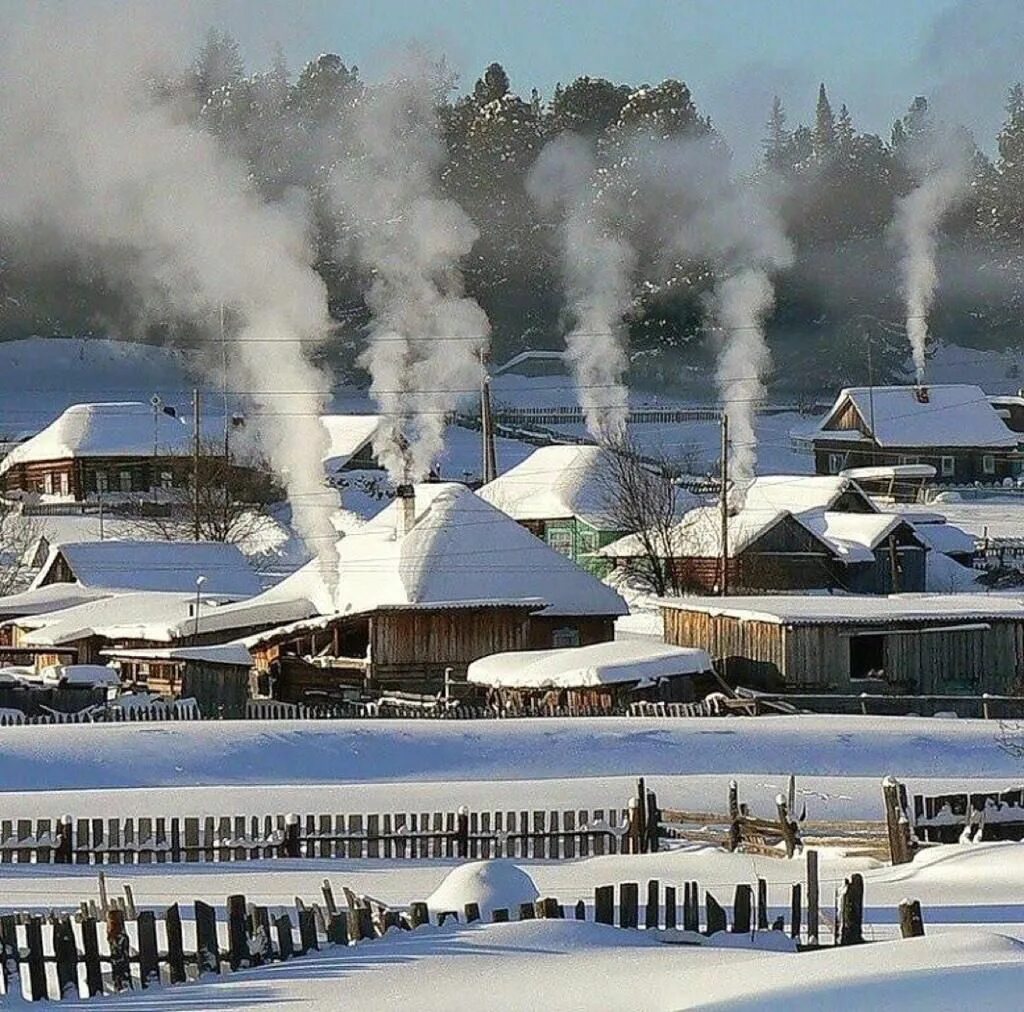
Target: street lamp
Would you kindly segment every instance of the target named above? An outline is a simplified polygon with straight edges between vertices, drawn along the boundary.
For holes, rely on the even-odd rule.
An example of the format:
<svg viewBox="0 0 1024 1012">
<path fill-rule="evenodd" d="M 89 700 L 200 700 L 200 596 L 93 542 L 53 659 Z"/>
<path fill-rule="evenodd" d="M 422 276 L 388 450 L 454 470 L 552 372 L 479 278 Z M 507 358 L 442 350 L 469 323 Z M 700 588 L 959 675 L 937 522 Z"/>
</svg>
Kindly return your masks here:
<svg viewBox="0 0 1024 1012">
<path fill-rule="evenodd" d="M 198 642 L 200 609 L 201 601 L 201 589 L 206 580 L 205 575 L 199 575 L 196 579 L 196 596 L 194 610 L 194 645 Z"/>
</svg>

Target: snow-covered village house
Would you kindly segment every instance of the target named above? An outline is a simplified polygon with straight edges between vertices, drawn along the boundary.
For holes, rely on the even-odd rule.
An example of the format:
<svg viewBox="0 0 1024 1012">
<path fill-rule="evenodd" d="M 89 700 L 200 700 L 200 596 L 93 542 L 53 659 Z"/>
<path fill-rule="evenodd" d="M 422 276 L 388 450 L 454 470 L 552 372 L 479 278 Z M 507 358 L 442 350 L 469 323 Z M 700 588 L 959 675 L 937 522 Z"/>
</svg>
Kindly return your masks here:
<svg viewBox="0 0 1024 1012">
<path fill-rule="evenodd" d="M 416 485 L 413 498 L 397 499 L 369 523 L 338 541 L 338 570 L 334 590 L 327 586 L 316 560 L 255 600 L 221 609 L 210 620 L 220 621 L 237 608 L 288 606 L 308 609 L 309 616 L 244 639 L 258 670 L 272 678 L 275 697 L 298 701 L 311 692 L 337 692 L 342 685 L 427 692 L 439 691 L 447 673 L 460 680 L 473 660 L 502 651 L 587 645 L 613 639 L 615 619 L 628 611 L 618 594 L 465 487 L 451 482 Z"/>
<path fill-rule="evenodd" d="M 169 489 L 182 485 L 192 466 L 194 439 L 192 426 L 154 406 L 137 402 L 71 404 L 52 424 L 17 446 L 0 461 L 0 487 L 6 495 L 35 495 L 45 502 L 73 502 L 103 496 L 109 499 L 124 498 L 158 489 Z M 218 435 L 211 429 L 208 434 L 213 441 Z"/>
<path fill-rule="evenodd" d="M 511 517 L 554 549 L 601 577 L 606 576 L 613 567 L 600 553 L 600 549 L 629 533 L 615 507 L 613 479 L 600 447 L 587 445 L 557 445 L 538 449 L 523 461 L 478 490 L 479 496 Z M 679 492 L 679 510 L 690 504 L 688 494 Z"/>
<path fill-rule="evenodd" d="M 867 691 L 910 694 L 1009 693 L 1018 682 L 1024 637 L 1024 610 L 1016 599 L 979 594 L 910 594 L 891 596 L 786 594 L 758 596 L 673 598 L 661 601 L 666 643 L 704 648 L 712 658 L 717 672 L 731 684 L 769 690 L 838 693 Z"/>
<path fill-rule="evenodd" d="M 936 482 L 950 484 L 999 481 L 1020 474 L 1023 457 L 1019 447 L 1021 435 L 1010 428 L 1007 421 L 978 386 L 963 384 L 921 386 L 856 387 L 842 390 L 827 415 L 811 435 L 816 474 L 835 474 L 853 468 L 922 464 L 934 466 Z"/>
</svg>

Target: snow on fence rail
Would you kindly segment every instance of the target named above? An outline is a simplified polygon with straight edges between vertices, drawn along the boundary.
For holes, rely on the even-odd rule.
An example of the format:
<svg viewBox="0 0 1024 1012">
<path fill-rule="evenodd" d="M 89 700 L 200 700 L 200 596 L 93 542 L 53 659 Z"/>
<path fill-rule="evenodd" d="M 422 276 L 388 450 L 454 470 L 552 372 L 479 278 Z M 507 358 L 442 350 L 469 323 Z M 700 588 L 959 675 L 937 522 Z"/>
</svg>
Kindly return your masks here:
<svg viewBox="0 0 1024 1012">
<path fill-rule="evenodd" d="M 142 864 L 172 862 L 223 862 L 281 858 L 399 859 L 404 858 L 517 858 L 564 859 L 584 856 L 638 852 L 645 849 L 632 807 L 589 810 L 471 812 L 463 808 L 456 812 L 367 814 L 247 815 L 193 817 L 83 818 L 0 820 L 0 863 L 75 864 Z"/>
<path fill-rule="evenodd" d="M 0 914 L 0 977 L 5 995 L 38 1000 L 57 998 L 69 1000 L 181 983 L 224 972 L 258 967 L 306 956 L 326 946 L 348 946 L 381 940 L 392 928 L 410 932 L 430 923 L 430 909 L 422 900 L 397 909 L 344 888 L 344 908 L 337 903 L 329 879 L 322 882 L 322 901 L 306 902 L 296 896 L 293 922 L 290 910 L 248 903 L 242 894 L 228 896 L 222 912 L 214 904 L 195 899 L 192 921 L 184 923 L 178 902 L 165 909 L 161 918 L 154 910 L 136 910 L 133 892 L 109 900 L 102 871 L 99 880 L 99 902 L 82 903 L 76 912 Z M 747 938 L 753 948 L 812 950 L 821 946 L 823 919 L 836 945 L 863 944 L 864 884 L 860 874 L 850 875 L 839 891 L 834 919 L 820 912 L 816 852 L 808 853 L 807 883 L 792 883 L 788 909 L 769 908 L 767 882 L 739 883 L 734 886 L 731 915 L 709 890 L 696 881 L 686 881 L 681 889 L 649 879 L 642 904 L 639 881 L 597 887 L 590 906 L 582 899 L 568 909 L 552 896 L 490 911 L 493 923 L 565 917 L 651 933 L 657 940 L 673 944 L 704 944 L 722 931 Z M 909 899 L 899 905 L 902 937 L 924 935 L 920 903 Z M 476 902 L 467 902 L 461 910 L 435 910 L 438 925 L 481 922 L 481 911 Z"/>
</svg>

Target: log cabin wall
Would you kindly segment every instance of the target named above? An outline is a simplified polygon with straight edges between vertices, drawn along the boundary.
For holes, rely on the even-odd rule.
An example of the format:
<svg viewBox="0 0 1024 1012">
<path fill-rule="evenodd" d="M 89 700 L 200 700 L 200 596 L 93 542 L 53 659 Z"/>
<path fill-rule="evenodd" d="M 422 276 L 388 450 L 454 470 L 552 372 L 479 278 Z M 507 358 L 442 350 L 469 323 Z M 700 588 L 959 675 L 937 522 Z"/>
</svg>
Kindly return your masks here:
<svg viewBox="0 0 1024 1012">
<path fill-rule="evenodd" d="M 607 616 L 542 616 L 536 615 L 529 618 L 529 631 L 526 649 L 549 649 L 572 645 L 585 646 L 614 640 L 614 618 Z M 573 638 L 577 639 L 574 644 L 565 641 Z"/>
</svg>

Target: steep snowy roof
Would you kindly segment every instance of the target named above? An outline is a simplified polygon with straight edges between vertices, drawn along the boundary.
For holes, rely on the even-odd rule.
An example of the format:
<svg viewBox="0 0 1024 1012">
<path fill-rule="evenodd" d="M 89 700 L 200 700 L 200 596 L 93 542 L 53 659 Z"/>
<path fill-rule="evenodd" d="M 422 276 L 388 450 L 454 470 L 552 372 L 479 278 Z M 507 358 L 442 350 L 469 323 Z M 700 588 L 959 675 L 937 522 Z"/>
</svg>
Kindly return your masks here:
<svg viewBox="0 0 1024 1012">
<path fill-rule="evenodd" d="M 467 681 L 474 683 L 502 687 L 531 688 L 569 688 L 649 681 L 654 679 L 696 674 L 711 670 L 713 664 L 705 650 L 637 640 L 618 640 L 581 647 L 549 650 L 505 652 L 491 655 L 472 662 L 467 669 Z"/>
<path fill-rule="evenodd" d="M 878 445 L 902 447 L 977 447 L 1010 448 L 1017 446 L 1019 435 L 1009 430 L 980 387 L 968 384 L 928 385 L 926 401 L 919 398 L 917 388 L 912 386 L 866 387 L 845 388 L 840 393 L 834 405 L 817 430 L 831 439 L 839 433 L 829 428 L 838 411 L 851 400 L 868 429 L 872 428 Z"/>
<path fill-rule="evenodd" d="M 977 538 L 954 524 L 943 522 L 915 522 L 907 516 L 919 538 L 933 551 L 944 554 L 966 554 L 973 555 L 977 549 Z"/>
<path fill-rule="evenodd" d="M 16 464 L 94 456 L 122 457 L 151 456 L 154 450 L 154 415 L 152 406 L 138 402 L 72 404 L 54 421 L 35 436 L 16 447 L 0 464 L 0 475 Z M 162 455 L 185 455 L 192 451 L 192 426 L 160 412 L 157 416 L 156 447 Z"/>
<path fill-rule="evenodd" d="M 59 559 L 63 558 L 78 584 L 86 588 L 126 591 L 150 591 L 195 592 L 198 577 L 205 577 L 202 587 L 204 593 L 242 596 L 257 594 L 261 589 L 258 577 L 237 547 L 230 544 L 205 542 L 149 541 L 127 541 L 105 540 L 51 545 L 49 557 L 33 582 L 33 587 L 41 587 Z"/>
<path fill-rule="evenodd" d="M 323 460 L 329 471 L 341 469 L 349 460 L 372 440 L 383 420 L 383 415 L 334 414 L 321 416 L 321 422 L 329 436 L 329 449 Z"/>
<path fill-rule="evenodd" d="M 597 527 L 610 527 L 608 476 L 603 474 L 602 451 L 598 446 L 582 445 L 560 445 L 538 448 L 525 460 L 478 490 L 479 496 L 517 521 L 567 519 L 576 516 Z"/>
<path fill-rule="evenodd" d="M 877 508 L 854 481 L 840 476 L 781 475 L 758 476 L 748 487 L 744 501 L 745 508 L 768 510 L 786 510 L 795 514 L 813 510 L 830 510 L 840 498 L 849 493 L 862 502 L 866 511 L 877 512 Z"/>
<path fill-rule="evenodd" d="M 1011 619 L 1024 622 L 1024 598 L 974 593 L 959 594 L 923 593 L 885 596 L 876 595 L 814 594 L 664 598 L 659 602 L 662 607 L 774 624 L 810 625 L 819 624 L 869 624 L 890 621 L 962 622 L 995 619 Z"/>
<path fill-rule="evenodd" d="M 621 615 L 628 612 L 624 600 L 615 592 L 459 483 L 426 483 L 415 486 L 416 525 L 405 535 L 399 533 L 401 504 L 396 500 L 363 527 L 341 538 L 337 544 L 339 558 L 336 591 L 332 598 L 321 574 L 319 560 L 312 561 L 271 590 L 245 604 L 254 606 L 269 598 L 276 602 L 301 600 L 312 601 L 321 614 L 365 612 L 379 607 L 456 605 L 470 603 L 545 603 L 544 615 Z"/>
</svg>

